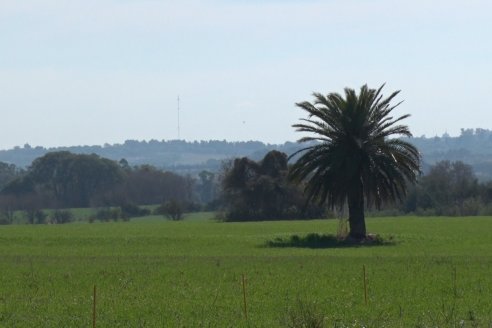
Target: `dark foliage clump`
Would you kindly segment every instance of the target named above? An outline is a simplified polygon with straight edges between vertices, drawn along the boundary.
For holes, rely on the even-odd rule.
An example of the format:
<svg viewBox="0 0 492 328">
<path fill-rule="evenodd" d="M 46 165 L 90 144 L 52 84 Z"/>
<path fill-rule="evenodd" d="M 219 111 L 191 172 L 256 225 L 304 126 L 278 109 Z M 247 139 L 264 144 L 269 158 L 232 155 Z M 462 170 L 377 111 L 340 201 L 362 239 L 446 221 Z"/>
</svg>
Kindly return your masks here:
<svg viewBox="0 0 492 328">
<path fill-rule="evenodd" d="M 149 215 L 151 212 L 149 209 L 143 208 L 131 203 L 128 203 L 121 206 L 121 215 L 123 219 L 135 217 L 140 217 Z"/>
<path fill-rule="evenodd" d="M 224 167 L 222 186 L 222 194 L 225 207 L 225 221 L 234 221 L 271 220 L 318 218 L 325 216 L 324 208 L 316 205 L 308 205 L 302 191 L 302 186 L 291 182 L 287 179 L 288 171 L 287 155 L 277 151 L 271 151 L 258 163 L 245 157 L 235 160 Z"/>
<path fill-rule="evenodd" d="M 184 209 L 183 205 L 177 201 L 173 200 L 166 202 L 155 209 L 154 213 L 159 215 L 163 215 L 169 219 L 174 221 L 178 221 L 183 219 L 183 215 Z"/>
<path fill-rule="evenodd" d="M 274 239 L 266 242 L 266 247 L 277 247 L 281 248 L 285 247 L 306 248 L 334 248 L 347 247 L 370 246 L 393 245 L 394 241 L 392 237 L 385 239 L 378 235 L 369 235 L 363 240 L 349 238 L 341 239 L 334 235 L 322 235 L 315 233 L 310 233 L 304 236 L 294 235 L 287 237 L 277 237 Z"/>
<path fill-rule="evenodd" d="M 51 218 L 51 223 L 56 224 L 63 224 L 71 222 L 73 219 L 73 213 L 68 210 L 56 210 L 52 213 Z"/>
<path fill-rule="evenodd" d="M 47 223 L 47 221 L 48 215 L 43 210 L 39 209 L 28 209 L 30 210 L 25 210 L 25 216 L 29 224 L 43 224 Z"/>
<path fill-rule="evenodd" d="M 102 221 L 100 222 L 118 221 L 121 217 L 121 209 L 119 208 L 102 208 L 97 211 L 95 216 L 97 220 Z"/>
<path fill-rule="evenodd" d="M 0 161 L 0 209 L 32 210 L 51 208 L 108 207 L 114 207 L 123 204 L 121 218 L 145 215 L 144 210 L 137 208 L 136 204 L 147 205 L 156 204 L 174 199 L 180 202 L 190 202 L 194 200 L 194 179 L 188 176 L 181 176 L 174 173 L 161 170 L 149 165 L 130 167 L 126 161 L 117 162 L 91 154 L 75 154 L 65 151 L 48 153 L 36 159 L 28 169 L 15 175 L 11 172 L 14 168 L 9 168 L 8 174 L 3 174 L 3 165 Z M 203 197 L 208 196 L 205 200 L 209 201 L 213 198 L 214 176 L 204 172 L 201 185 Z M 105 215 L 101 214 L 104 220 L 114 220 L 114 215 Z"/>
</svg>

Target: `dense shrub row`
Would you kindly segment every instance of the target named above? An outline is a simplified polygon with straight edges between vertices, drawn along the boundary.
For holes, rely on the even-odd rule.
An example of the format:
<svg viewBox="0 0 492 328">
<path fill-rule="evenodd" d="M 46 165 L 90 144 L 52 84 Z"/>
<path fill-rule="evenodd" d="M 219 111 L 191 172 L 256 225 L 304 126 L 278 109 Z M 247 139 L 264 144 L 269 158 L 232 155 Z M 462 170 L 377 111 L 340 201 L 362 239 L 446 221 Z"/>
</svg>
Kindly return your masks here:
<svg viewBox="0 0 492 328">
<path fill-rule="evenodd" d="M 245 158 L 239 158 L 225 163 L 220 175 L 204 171 L 196 177 L 184 177 L 149 166 L 131 167 L 123 160 L 118 163 L 92 155 L 77 155 L 66 152 L 50 153 L 36 160 L 26 172 L 7 165 L 1 169 L 7 173 L 2 181 L 4 186 L 0 194 L 0 225 L 13 223 L 15 211 L 22 211 L 26 221 L 33 224 L 51 223 L 60 224 L 71 222 L 74 218 L 66 208 L 75 207 L 89 207 L 100 208 L 91 220 L 108 221 L 123 220 L 151 214 L 162 215 L 172 220 L 181 220 L 184 212 L 203 211 L 219 211 L 218 218 L 227 221 L 269 220 L 282 219 L 304 219 L 326 217 L 331 214 L 326 208 L 307 203 L 303 191 L 303 186 L 288 181 L 289 166 L 286 154 L 271 150 L 260 162 Z M 386 204 L 381 211 L 368 211 L 366 215 L 384 215 L 457 216 L 492 215 L 492 182 L 480 182 L 469 165 L 459 162 L 442 161 L 431 166 L 419 179 L 418 183 L 410 188 L 404 201 L 398 204 Z M 153 212 L 136 204 L 143 205 L 161 204 Z M 45 211 L 46 208 L 59 208 L 54 211 Z"/>
</svg>

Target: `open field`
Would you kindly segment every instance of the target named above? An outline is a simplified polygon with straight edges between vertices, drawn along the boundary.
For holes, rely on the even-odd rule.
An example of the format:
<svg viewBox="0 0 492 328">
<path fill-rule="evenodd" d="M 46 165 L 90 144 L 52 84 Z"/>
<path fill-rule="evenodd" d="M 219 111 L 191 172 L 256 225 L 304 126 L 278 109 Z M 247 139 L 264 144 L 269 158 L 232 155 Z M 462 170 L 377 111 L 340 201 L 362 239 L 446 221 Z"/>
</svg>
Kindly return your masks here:
<svg viewBox="0 0 492 328">
<path fill-rule="evenodd" d="M 338 248 L 266 247 L 264 243 L 275 238 L 311 233 L 336 233 L 337 222 L 333 220 L 244 223 L 222 223 L 201 219 L 195 215 L 189 221 L 173 222 L 153 217 L 117 223 L 50 225 L 22 225 L 0 226 L 0 327 L 91 327 L 93 284 L 98 285 L 97 319 L 98 327 L 278 327 L 289 321 L 289 313 L 300 308 L 299 302 L 324 317 L 326 327 L 492 327 L 492 218 L 368 218 L 368 231 L 382 234 L 384 238 L 394 237 L 395 245 Z M 243 273 L 247 279 L 248 322 L 244 319 L 241 277 Z M 368 305 L 365 304 L 362 274 L 363 264 L 367 269 Z"/>
</svg>

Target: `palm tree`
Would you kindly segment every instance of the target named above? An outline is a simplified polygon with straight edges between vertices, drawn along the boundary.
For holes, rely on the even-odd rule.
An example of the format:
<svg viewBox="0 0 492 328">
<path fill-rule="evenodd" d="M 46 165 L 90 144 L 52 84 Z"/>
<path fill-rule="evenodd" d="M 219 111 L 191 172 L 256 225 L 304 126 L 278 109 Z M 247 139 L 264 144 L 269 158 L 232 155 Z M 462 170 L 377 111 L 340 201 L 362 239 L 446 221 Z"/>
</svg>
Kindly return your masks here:
<svg viewBox="0 0 492 328">
<path fill-rule="evenodd" d="M 345 99 L 339 93 L 331 93 L 326 96 L 314 92 L 315 103 L 305 102 L 295 104 L 308 113 L 308 119 L 301 119 L 301 123 L 293 125 L 298 132 L 306 132 L 311 135 L 302 138 L 298 142 L 310 142 L 310 145 L 291 156 L 301 155 L 290 171 L 290 177 L 295 180 L 305 182 L 305 191 L 309 201 L 317 201 L 321 204 L 326 204 L 333 209 L 342 207 L 348 204 L 349 214 L 349 237 L 360 240 L 366 237 L 364 210 L 366 206 L 374 206 L 379 209 L 384 202 L 400 200 L 405 196 L 408 183 L 414 183 L 420 173 L 420 156 L 418 151 L 411 143 L 389 136 L 411 136 L 408 126 L 396 124 L 410 115 L 404 115 L 394 119 L 390 114 L 400 103 L 393 105 L 389 104 L 400 91 L 393 92 L 387 99 L 381 93 L 383 86 L 378 89 L 369 89 L 365 84 L 358 95 L 353 89 L 345 88 Z"/>
</svg>

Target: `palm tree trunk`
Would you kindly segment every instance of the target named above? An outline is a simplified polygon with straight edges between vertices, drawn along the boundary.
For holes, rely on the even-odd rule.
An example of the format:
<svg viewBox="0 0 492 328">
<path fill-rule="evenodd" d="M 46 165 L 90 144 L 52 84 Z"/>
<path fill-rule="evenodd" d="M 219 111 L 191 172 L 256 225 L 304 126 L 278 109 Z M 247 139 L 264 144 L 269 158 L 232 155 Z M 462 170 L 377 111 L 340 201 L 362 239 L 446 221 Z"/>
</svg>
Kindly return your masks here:
<svg viewBox="0 0 492 328">
<path fill-rule="evenodd" d="M 364 211 L 364 202 L 363 189 L 362 184 L 359 184 L 358 188 L 355 188 L 348 197 L 349 219 L 349 226 L 350 228 L 349 237 L 358 240 L 363 240 L 366 236 L 366 229 Z"/>
</svg>

